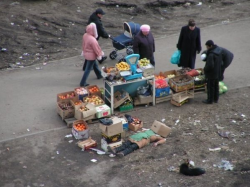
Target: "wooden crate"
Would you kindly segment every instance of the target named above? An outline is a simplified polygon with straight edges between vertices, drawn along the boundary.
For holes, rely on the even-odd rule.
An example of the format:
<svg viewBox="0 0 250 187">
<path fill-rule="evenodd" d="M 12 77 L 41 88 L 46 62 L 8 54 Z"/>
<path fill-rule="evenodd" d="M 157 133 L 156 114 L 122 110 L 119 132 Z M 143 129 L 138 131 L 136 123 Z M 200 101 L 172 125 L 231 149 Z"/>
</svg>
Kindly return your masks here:
<svg viewBox="0 0 250 187">
<path fill-rule="evenodd" d="M 194 90 L 187 90 L 185 91 L 173 94 L 172 96 L 172 100 L 176 101 L 176 102 L 180 103 L 190 98 L 194 98 Z"/>
<path fill-rule="evenodd" d="M 169 96 L 166 96 L 155 98 L 155 103 L 157 104 L 163 102 L 170 101 L 172 99 L 172 95 L 167 95 Z"/>
<path fill-rule="evenodd" d="M 171 100 L 171 104 L 172 104 L 179 107 L 188 102 L 190 100 L 187 99 L 181 102 L 180 103 L 172 99 Z"/>
</svg>

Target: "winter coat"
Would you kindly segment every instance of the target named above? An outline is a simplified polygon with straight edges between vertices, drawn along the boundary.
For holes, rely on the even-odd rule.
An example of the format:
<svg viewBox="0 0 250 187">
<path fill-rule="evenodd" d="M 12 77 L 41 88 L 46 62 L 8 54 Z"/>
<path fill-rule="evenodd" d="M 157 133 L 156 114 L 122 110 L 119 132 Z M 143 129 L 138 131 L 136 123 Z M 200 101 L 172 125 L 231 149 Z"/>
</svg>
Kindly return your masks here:
<svg viewBox="0 0 250 187">
<path fill-rule="evenodd" d="M 105 30 L 102 24 L 102 22 L 100 18 L 99 18 L 95 12 L 89 17 L 88 24 L 90 24 L 92 22 L 96 24 L 98 36 L 97 39 L 98 41 L 99 37 L 108 38 L 109 38 L 109 36 Z"/>
<path fill-rule="evenodd" d="M 207 55 L 206 62 L 204 69 L 205 77 L 208 79 L 219 79 L 221 70 L 222 57 L 221 52 L 221 48 L 215 45 L 210 49 L 207 51 Z"/>
<path fill-rule="evenodd" d="M 86 33 L 83 36 L 82 48 L 84 57 L 87 60 L 96 60 L 96 59 L 101 57 L 103 53 L 100 46 L 99 45 L 97 40 L 96 39 L 97 35 L 98 37 L 97 32 L 96 25 L 93 23 L 92 23 L 88 25 L 86 29 Z"/>
<path fill-rule="evenodd" d="M 222 66 L 224 69 L 228 67 L 231 63 L 234 57 L 233 53 L 232 53 L 228 50 L 222 47 L 219 48 L 221 48 L 222 60 Z"/>
<path fill-rule="evenodd" d="M 201 49 L 202 49 L 201 45 L 200 36 L 200 30 L 197 26 L 192 32 L 189 28 L 189 26 L 185 26 L 183 27 L 182 28 L 179 37 L 178 44 L 177 42 L 177 47 L 181 52 L 180 62 L 178 65 L 178 66 L 194 68 L 195 64 L 196 52 L 200 53 Z"/>
<path fill-rule="evenodd" d="M 140 55 L 140 59 L 144 58 L 151 59 L 153 58 L 153 54 L 155 51 L 155 45 L 154 38 L 151 32 L 150 31 L 146 37 L 141 30 L 135 37 L 133 43 L 133 50 L 135 54 L 139 54 Z"/>
</svg>

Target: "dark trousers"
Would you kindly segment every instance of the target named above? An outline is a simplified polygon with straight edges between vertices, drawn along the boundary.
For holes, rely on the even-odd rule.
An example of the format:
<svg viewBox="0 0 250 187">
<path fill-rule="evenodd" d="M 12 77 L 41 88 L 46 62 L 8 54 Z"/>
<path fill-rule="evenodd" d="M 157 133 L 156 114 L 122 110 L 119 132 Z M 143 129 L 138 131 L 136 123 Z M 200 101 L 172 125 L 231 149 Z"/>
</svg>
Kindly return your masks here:
<svg viewBox="0 0 250 187">
<path fill-rule="evenodd" d="M 219 81 L 223 81 L 224 79 L 224 73 L 226 68 L 225 67 L 221 67 L 221 69 Z"/>
<path fill-rule="evenodd" d="M 207 82 L 207 98 L 208 102 L 218 102 L 219 98 L 219 80 L 217 79 L 208 79 Z"/>
<path fill-rule="evenodd" d="M 86 64 L 85 72 L 84 73 L 80 83 L 80 86 L 85 86 L 87 83 L 86 82 L 89 75 L 92 69 L 94 69 L 94 71 L 98 79 L 101 78 L 102 78 L 101 72 L 96 61 L 97 60 L 86 60 L 85 64 Z"/>
<path fill-rule="evenodd" d="M 119 153 L 117 152 L 121 152 L 125 155 L 124 156 L 134 151 L 135 150 L 139 149 L 138 145 L 136 143 L 132 143 L 132 142 L 128 140 L 124 142 L 123 142 L 121 146 L 116 148 L 115 149 L 116 152 Z"/>
</svg>

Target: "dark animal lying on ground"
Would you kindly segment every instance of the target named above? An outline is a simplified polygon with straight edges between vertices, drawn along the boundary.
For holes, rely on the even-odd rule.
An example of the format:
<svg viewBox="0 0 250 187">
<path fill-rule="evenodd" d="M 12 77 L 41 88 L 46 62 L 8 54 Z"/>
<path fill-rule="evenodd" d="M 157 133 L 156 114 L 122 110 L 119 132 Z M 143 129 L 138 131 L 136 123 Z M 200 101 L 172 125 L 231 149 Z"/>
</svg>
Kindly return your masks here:
<svg viewBox="0 0 250 187">
<path fill-rule="evenodd" d="M 205 173 L 205 170 L 202 168 L 195 168 L 190 164 L 189 160 L 187 160 L 182 164 L 180 166 L 180 173 L 181 173 L 188 176 L 197 176 L 201 175 Z"/>
</svg>

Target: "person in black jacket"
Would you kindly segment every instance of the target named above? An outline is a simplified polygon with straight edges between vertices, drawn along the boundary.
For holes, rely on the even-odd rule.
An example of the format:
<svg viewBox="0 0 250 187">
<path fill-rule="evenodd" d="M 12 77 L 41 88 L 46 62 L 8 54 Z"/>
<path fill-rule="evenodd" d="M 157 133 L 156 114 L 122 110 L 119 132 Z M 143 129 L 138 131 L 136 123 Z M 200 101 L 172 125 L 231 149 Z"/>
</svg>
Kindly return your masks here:
<svg viewBox="0 0 250 187">
<path fill-rule="evenodd" d="M 233 60 L 234 56 L 234 54 L 228 50 L 222 47 L 216 46 L 220 48 L 222 59 L 221 69 L 220 74 L 219 81 L 223 81 L 224 79 L 224 72 L 226 68 L 230 65 Z M 206 54 L 207 52 L 206 50 L 202 52 L 202 54 Z M 201 60 L 206 61 L 206 57 L 204 55 L 204 59 Z"/>
<path fill-rule="evenodd" d="M 219 48 L 221 48 L 222 62 L 221 71 L 219 81 L 223 81 L 224 79 L 224 72 L 226 68 L 230 65 L 233 60 L 234 56 L 234 54 L 228 50 L 222 47 Z"/>
<path fill-rule="evenodd" d="M 155 65 L 154 55 L 155 49 L 155 43 L 154 38 L 150 30 L 150 26 L 145 24 L 140 27 L 140 31 L 135 37 L 133 43 L 133 50 L 135 54 L 139 54 L 140 55 L 140 59 L 146 58 L 150 60 L 150 62 L 154 67 Z"/>
<path fill-rule="evenodd" d="M 196 53 L 199 54 L 202 48 L 201 49 L 201 44 L 200 29 L 197 27 L 196 26 L 195 21 L 192 19 L 190 19 L 187 26 L 183 26 L 180 33 L 179 38 L 177 45 L 178 50 L 182 51 L 181 52 L 180 63 L 177 65 L 180 67 L 188 67 L 192 69 L 196 68 L 195 67 Z"/>
<path fill-rule="evenodd" d="M 98 37 L 95 39 L 99 40 L 100 36 L 101 37 L 106 39 L 110 37 L 109 33 L 108 35 L 104 28 L 101 20 L 102 16 L 106 14 L 105 13 L 101 8 L 97 8 L 99 9 L 96 9 L 96 11 L 92 13 L 88 20 L 88 26 L 90 23 L 94 23 L 96 24 Z M 102 56 L 104 57 L 100 60 L 97 61 L 101 64 L 105 59 L 106 61 L 107 57 L 107 56 Z M 86 59 L 83 66 L 83 70 L 85 70 L 86 66 Z"/>
<path fill-rule="evenodd" d="M 207 81 L 207 99 L 202 102 L 206 104 L 218 103 L 219 97 L 219 80 L 220 76 L 221 68 L 222 61 L 221 48 L 214 44 L 215 43 L 211 40 L 208 40 L 205 44 L 207 48 L 206 61 L 205 68 L 204 66 L 204 71 L 205 77 Z"/>
<path fill-rule="evenodd" d="M 100 37 L 108 39 L 106 38 L 109 38 L 109 36 L 105 30 L 102 23 L 101 19 L 104 14 L 105 16 L 105 12 L 100 8 L 97 8 L 99 9 L 96 9 L 96 11 L 92 13 L 93 14 L 89 17 L 88 24 L 90 24 L 92 22 L 96 24 L 97 27 L 97 31 L 98 35 L 97 39 L 98 41 Z"/>
</svg>

